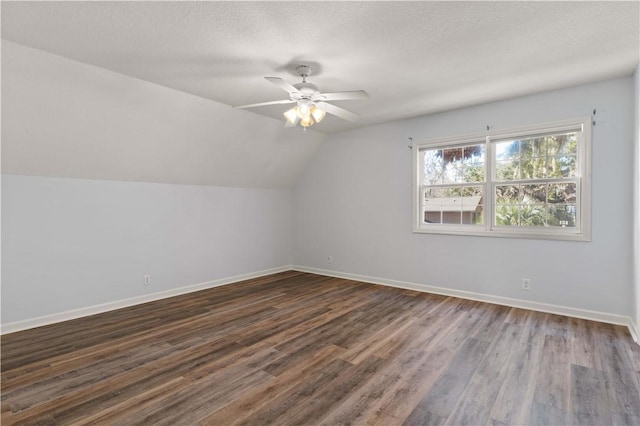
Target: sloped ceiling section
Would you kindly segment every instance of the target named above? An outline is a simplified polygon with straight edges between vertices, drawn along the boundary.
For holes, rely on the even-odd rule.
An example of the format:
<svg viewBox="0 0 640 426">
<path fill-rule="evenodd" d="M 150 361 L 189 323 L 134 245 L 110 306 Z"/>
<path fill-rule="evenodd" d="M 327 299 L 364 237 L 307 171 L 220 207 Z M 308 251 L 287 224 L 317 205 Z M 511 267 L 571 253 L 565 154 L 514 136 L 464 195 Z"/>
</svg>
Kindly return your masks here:
<svg viewBox="0 0 640 426">
<path fill-rule="evenodd" d="M 301 129 L 285 129 L 281 122 L 199 97 L 81 63 L 3 40 L 2 49 L 2 173 L 13 174 L 184 184 L 262 188 L 291 188 L 325 135 L 312 131 L 302 134 Z"/>
</svg>

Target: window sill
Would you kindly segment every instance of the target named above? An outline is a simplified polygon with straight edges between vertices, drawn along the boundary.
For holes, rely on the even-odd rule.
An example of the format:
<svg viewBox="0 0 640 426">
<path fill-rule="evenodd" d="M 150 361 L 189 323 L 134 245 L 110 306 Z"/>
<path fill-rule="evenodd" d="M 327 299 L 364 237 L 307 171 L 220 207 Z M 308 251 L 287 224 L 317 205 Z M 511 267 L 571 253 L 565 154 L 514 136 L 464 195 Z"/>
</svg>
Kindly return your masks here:
<svg viewBox="0 0 640 426">
<path fill-rule="evenodd" d="M 546 240 L 570 241 L 587 242 L 591 241 L 590 236 L 583 232 L 581 233 L 571 230 L 565 232 L 558 230 L 554 230 L 550 232 L 543 229 L 533 232 L 528 229 L 506 230 L 500 228 L 490 229 L 478 226 L 462 226 L 458 225 L 454 227 L 437 225 L 414 227 L 413 232 L 420 234 L 431 234 L 450 235 L 465 236 L 484 237 L 507 238 L 523 239 Z"/>
</svg>

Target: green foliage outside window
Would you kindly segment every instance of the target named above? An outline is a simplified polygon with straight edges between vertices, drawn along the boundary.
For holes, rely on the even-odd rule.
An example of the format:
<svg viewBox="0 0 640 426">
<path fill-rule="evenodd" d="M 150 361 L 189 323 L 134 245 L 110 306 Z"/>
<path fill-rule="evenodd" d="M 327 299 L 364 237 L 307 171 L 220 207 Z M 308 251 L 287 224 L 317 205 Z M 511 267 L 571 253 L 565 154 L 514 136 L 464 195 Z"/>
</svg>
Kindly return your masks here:
<svg viewBox="0 0 640 426">
<path fill-rule="evenodd" d="M 572 227 L 576 226 L 576 184 L 571 182 L 559 182 L 553 180 L 576 177 L 577 167 L 577 136 L 574 132 L 568 134 L 556 135 L 501 142 L 496 143 L 496 180 L 513 184 L 496 186 L 496 225 L 511 226 L 549 226 Z M 547 182 L 526 182 L 535 180 L 550 180 Z"/>
<path fill-rule="evenodd" d="M 562 134 L 494 142 L 495 180 L 498 184 L 495 188 L 495 224 L 503 226 L 529 227 L 534 226 L 576 227 L 576 194 L 577 188 L 575 182 L 562 182 L 563 179 L 576 177 L 577 169 L 577 152 L 578 142 L 576 133 Z M 479 184 L 485 183 L 486 155 L 484 143 L 469 146 L 424 150 L 423 165 L 423 185 L 438 185 L 426 191 L 425 196 L 431 199 L 455 197 L 483 196 L 483 188 Z M 475 224 L 482 224 L 481 204 Z M 460 186 L 466 183 L 470 186 Z"/>
</svg>

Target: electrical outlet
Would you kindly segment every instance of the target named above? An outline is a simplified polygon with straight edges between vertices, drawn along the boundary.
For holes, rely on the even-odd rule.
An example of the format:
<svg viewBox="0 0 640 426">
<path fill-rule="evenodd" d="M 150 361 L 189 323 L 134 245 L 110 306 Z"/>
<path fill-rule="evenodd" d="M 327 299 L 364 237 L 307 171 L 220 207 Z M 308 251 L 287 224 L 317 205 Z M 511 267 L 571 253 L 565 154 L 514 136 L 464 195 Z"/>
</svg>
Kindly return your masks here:
<svg viewBox="0 0 640 426">
<path fill-rule="evenodd" d="M 330 264 L 334 263 L 333 262 L 333 256 L 328 256 L 327 258 L 327 262 Z"/>
<path fill-rule="evenodd" d="M 531 280 L 527 278 L 523 278 L 522 281 L 522 289 L 525 290 L 531 290 Z"/>
<path fill-rule="evenodd" d="M 144 275 L 144 285 L 147 286 L 151 285 L 151 276 L 149 275 Z"/>
</svg>

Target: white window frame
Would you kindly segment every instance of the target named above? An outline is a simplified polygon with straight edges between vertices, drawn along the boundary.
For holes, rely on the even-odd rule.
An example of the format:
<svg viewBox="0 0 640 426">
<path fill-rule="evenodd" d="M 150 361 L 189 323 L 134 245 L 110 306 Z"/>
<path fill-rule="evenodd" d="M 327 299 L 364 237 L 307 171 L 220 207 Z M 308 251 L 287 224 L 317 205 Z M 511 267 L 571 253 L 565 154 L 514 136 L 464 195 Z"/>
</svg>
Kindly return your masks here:
<svg viewBox="0 0 640 426">
<path fill-rule="evenodd" d="M 590 116 L 503 130 L 491 130 L 483 133 L 436 139 L 413 143 L 413 232 L 418 233 L 498 237 L 511 238 L 586 241 L 591 241 L 591 140 L 592 126 Z M 494 197 L 496 186 L 505 183 L 495 180 L 495 143 L 513 138 L 521 139 L 549 134 L 573 131 L 578 132 L 578 143 L 576 180 L 576 227 L 512 227 L 495 225 L 495 212 Z M 461 146 L 480 143 L 485 144 L 485 175 L 483 205 L 484 225 L 445 224 L 425 223 L 422 202 L 424 198 L 423 172 L 421 150 Z M 547 182 L 553 179 L 540 179 Z"/>
</svg>

